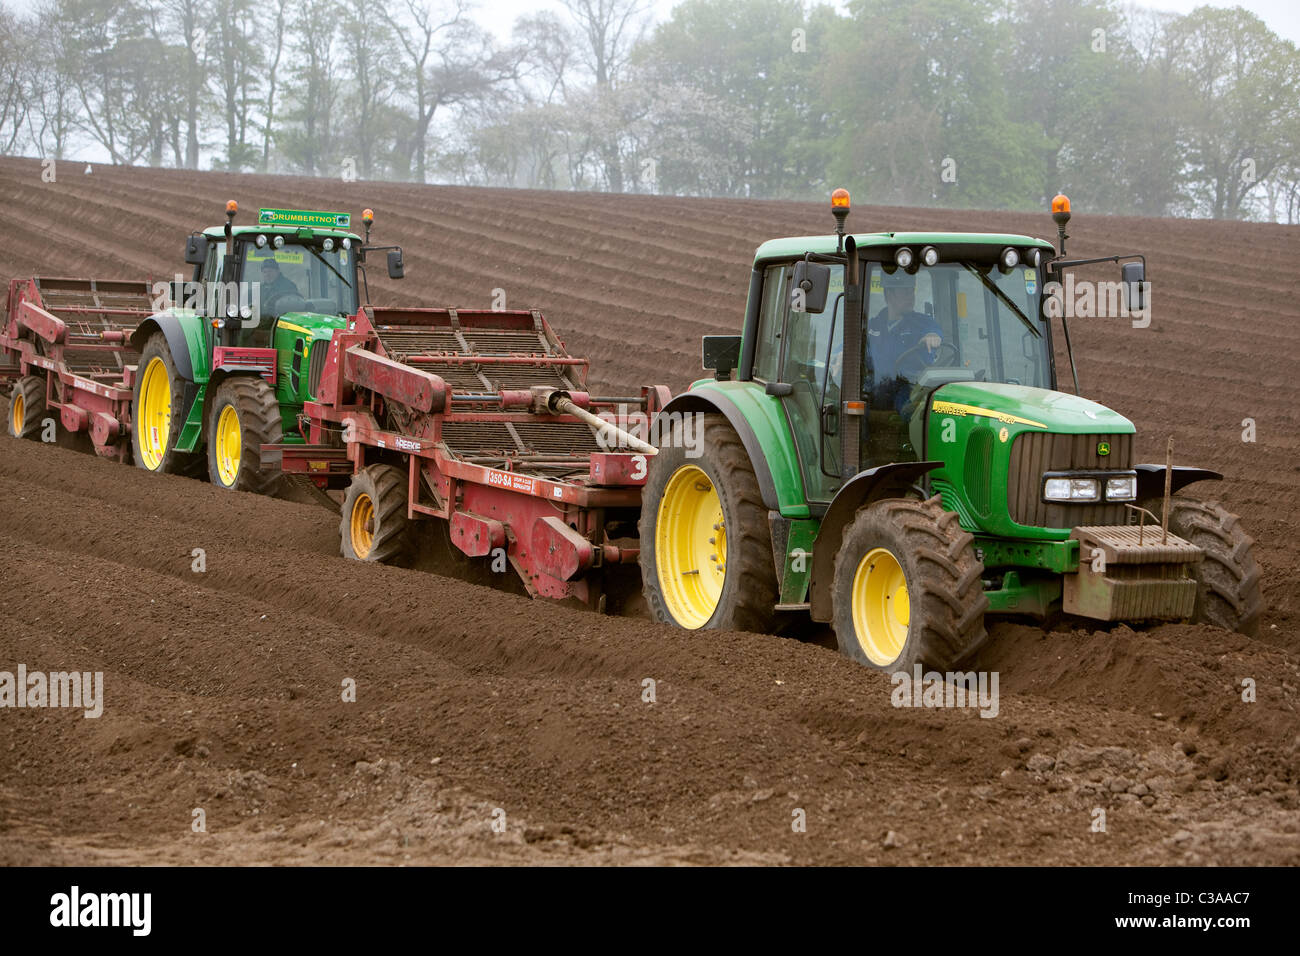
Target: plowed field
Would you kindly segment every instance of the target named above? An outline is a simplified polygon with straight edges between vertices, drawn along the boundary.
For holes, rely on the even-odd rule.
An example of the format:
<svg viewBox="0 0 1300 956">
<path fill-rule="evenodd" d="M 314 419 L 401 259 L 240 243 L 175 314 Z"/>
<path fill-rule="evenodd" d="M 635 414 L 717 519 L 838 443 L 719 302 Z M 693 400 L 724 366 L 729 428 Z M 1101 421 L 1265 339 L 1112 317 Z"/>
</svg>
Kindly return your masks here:
<svg viewBox="0 0 1300 956">
<path fill-rule="evenodd" d="M 1074 256 L 1144 251 L 1154 290 L 1152 326 L 1134 330 L 1126 320 L 1078 320 L 1073 327 L 1083 390 L 1137 422 L 1140 460 L 1159 460 L 1172 434 L 1178 461 L 1224 472 L 1217 494 L 1257 538 L 1267 607 L 1259 640 L 1188 625 L 1055 631 L 1001 623 L 976 666 L 1000 673 L 1000 711 L 893 708 L 890 682 L 815 642 L 743 633 L 690 634 L 630 617 L 601 617 L 427 572 L 347 563 L 338 556 L 337 518 L 318 505 L 229 494 L 184 477 L 158 478 L 66 448 L 0 438 L 0 669 L 103 671 L 104 715 L 52 709 L 0 709 L 0 863 L 931 863 L 1300 863 L 1300 513 L 1300 344 L 1300 230 L 1265 225 L 1092 217 L 1080 210 L 1071 226 Z M 0 159 L 0 279 L 34 274 L 164 278 L 179 269 L 184 234 L 217 221 L 228 197 L 244 208 L 376 209 L 376 240 L 405 246 L 408 279 L 371 278 L 376 302 L 484 307 L 503 289 L 509 307 L 540 307 L 576 354 L 592 358 L 594 384 L 623 388 L 661 381 L 678 390 L 697 375 L 700 334 L 738 330 L 753 247 L 764 237 L 828 231 L 823 203 L 688 200 L 355 183 L 59 165 L 57 182 L 43 183 L 38 162 Z M 1048 216 L 857 207 L 853 229 L 936 227 L 1053 234 Z M 1242 702 L 1242 679 L 1255 681 L 1256 702 Z M 356 703 L 340 699 L 344 680 L 356 681 Z M 655 680 L 655 703 L 643 701 L 644 679 Z"/>
</svg>

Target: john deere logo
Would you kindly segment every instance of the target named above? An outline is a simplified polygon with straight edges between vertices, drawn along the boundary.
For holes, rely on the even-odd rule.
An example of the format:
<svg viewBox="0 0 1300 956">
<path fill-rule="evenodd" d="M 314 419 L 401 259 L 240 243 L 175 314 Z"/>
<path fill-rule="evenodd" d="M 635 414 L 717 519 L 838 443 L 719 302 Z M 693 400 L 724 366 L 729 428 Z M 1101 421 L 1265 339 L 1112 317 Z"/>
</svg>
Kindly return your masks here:
<svg viewBox="0 0 1300 956">
<path fill-rule="evenodd" d="M 1097 454 L 1102 457 L 1108 456 L 1110 453 L 1110 447 L 1109 442 L 1098 442 L 1097 449 Z"/>
</svg>

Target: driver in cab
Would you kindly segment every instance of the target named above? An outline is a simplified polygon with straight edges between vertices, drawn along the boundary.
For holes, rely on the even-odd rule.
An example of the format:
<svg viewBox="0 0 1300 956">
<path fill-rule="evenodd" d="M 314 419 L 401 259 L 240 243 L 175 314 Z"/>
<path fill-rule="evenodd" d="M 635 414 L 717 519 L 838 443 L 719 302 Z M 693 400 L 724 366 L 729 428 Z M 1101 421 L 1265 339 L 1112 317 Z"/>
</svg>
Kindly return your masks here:
<svg viewBox="0 0 1300 956">
<path fill-rule="evenodd" d="M 886 306 L 868 321 L 867 342 L 874 380 L 870 386 L 874 407 L 883 410 L 891 407 L 901 415 L 909 400 L 911 384 L 926 365 L 932 364 L 942 340 L 940 327 L 932 316 L 915 311 L 916 277 L 900 269 L 892 274 L 881 275 Z"/>
<path fill-rule="evenodd" d="M 260 290 L 261 307 L 264 314 L 274 314 L 275 302 L 287 296 L 299 297 L 300 293 L 295 284 L 281 273 L 278 263 L 272 256 L 261 261 L 260 266 L 261 285 Z"/>
</svg>

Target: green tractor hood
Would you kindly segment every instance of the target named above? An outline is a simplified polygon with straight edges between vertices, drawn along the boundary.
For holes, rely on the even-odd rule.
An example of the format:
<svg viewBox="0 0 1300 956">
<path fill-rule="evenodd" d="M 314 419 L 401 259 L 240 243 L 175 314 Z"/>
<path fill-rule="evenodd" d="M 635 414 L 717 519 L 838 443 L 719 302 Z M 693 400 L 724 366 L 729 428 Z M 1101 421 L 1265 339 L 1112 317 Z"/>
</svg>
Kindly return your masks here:
<svg viewBox="0 0 1300 956">
<path fill-rule="evenodd" d="M 932 394 L 928 411 L 925 458 L 944 463 L 930 476 L 947 509 L 957 512 L 964 527 L 974 533 L 1023 539 L 1064 540 L 1078 524 L 1125 524 L 1126 514 L 1123 504 L 1047 504 L 1040 499 L 1042 475 L 1048 471 L 1117 472 L 1133 469 L 1135 427 L 1127 418 L 1100 404 L 1077 396 L 1040 388 L 996 383 L 964 382 L 944 384 Z"/>
<path fill-rule="evenodd" d="M 931 404 L 932 416 L 971 417 L 981 419 L 987 424 L 999 421 L 1008 426 L 1011 435 L 1025 428 L 1035 428 L 1059 433 L 1084 434 L 1096 432 L 1119 433 L 1132 433 L 1136 430 L 1129 420 L 1103 405 L 1075 395 L 1033 387 L 996 383 L 962 383 L 945 384 L 935 391 Z"/>
</svg>

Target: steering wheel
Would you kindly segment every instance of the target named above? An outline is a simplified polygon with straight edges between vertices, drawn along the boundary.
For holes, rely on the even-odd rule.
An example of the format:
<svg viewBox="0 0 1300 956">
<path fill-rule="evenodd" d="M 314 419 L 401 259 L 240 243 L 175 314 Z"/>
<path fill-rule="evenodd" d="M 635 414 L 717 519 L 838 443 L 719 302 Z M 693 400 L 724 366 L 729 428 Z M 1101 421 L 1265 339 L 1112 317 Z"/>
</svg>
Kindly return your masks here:
<svg viewBox="0 0 1300 956">
<path fill-rule="evenodd" d="M 926 363 L 919 353 L 926 347 L 924 341 L 903 352 L 895 361 L 895 369 L 897 373 L 905 375 L 909 379 L 915 379 L 924 369 L 933 365 L 943 365 L 938 359 L 945 349 L 951 350 L 953 363 L 960 362 L 960 353 L 956 346 L 949 342 L 943 340 L 934 351 L 934 362 Z M 915 374 L 912 373 L 912 366 L 915 366 Z"/>
<path fill-rule="evenodd" d="M 277 318 L 290 311 L 306 311 L 308 307 L 307 300 L 296 292 L 285 292 L 272 296 L 268 301 L 261 303 L 262 318 Z"/>
</svg>

